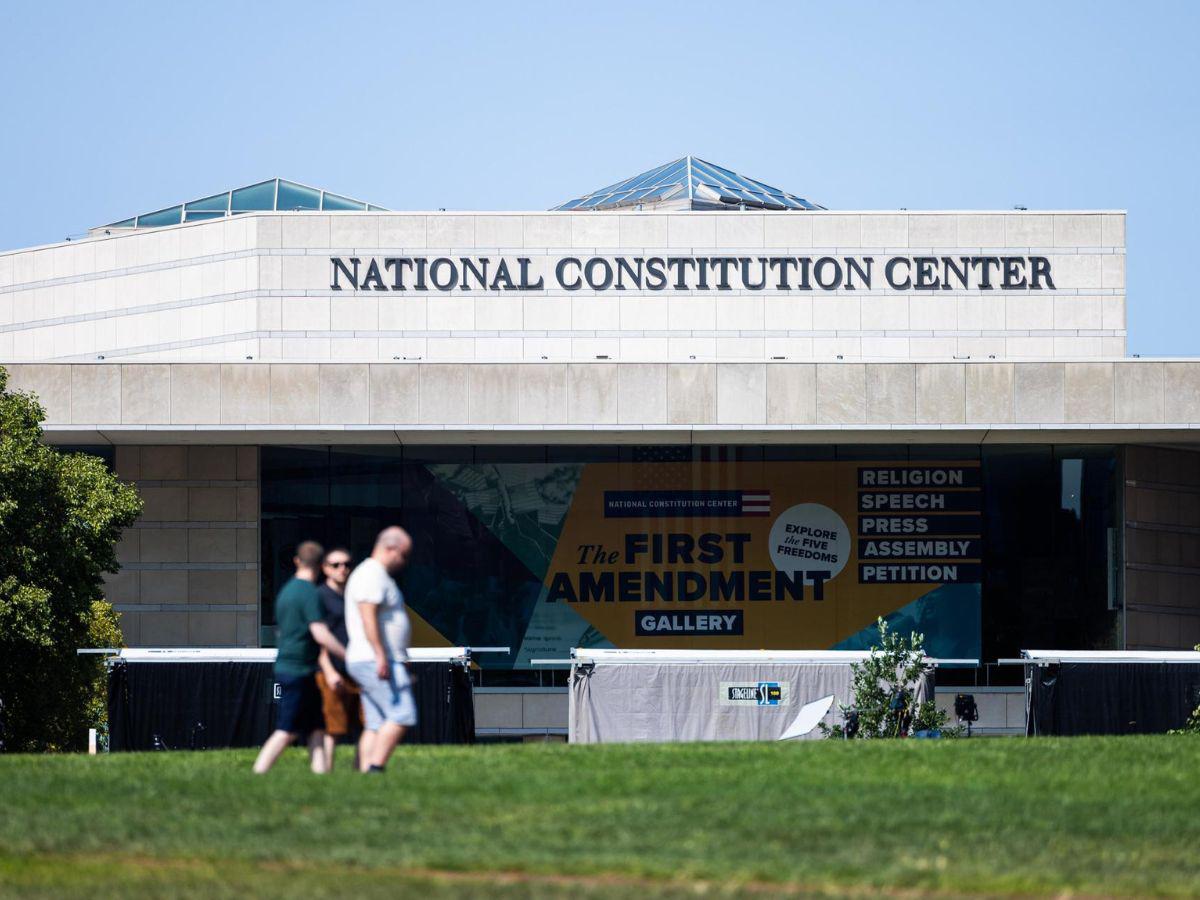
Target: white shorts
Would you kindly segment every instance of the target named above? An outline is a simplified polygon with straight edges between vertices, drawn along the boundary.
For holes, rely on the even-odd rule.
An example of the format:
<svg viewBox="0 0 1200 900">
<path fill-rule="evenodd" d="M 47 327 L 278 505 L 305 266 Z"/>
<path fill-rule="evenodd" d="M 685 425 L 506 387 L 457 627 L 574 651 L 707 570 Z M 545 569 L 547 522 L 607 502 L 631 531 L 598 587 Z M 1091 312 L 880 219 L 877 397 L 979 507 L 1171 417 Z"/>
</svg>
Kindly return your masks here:
<svg viewBox="0 0 1200 900">
<path fill-rule="evenodd" d="M 406 726 L 414 726 L 417 722 L 417 712 L 409 675 L 404 663 L 393 662 L 391 677 L 385 681 L 376 675 L 376 663 L 372 660 L 351 662 L 347 667 L 348 673 L 360 687 L 366 730 L 377 731 L 386 722 Z"/>
</svg>

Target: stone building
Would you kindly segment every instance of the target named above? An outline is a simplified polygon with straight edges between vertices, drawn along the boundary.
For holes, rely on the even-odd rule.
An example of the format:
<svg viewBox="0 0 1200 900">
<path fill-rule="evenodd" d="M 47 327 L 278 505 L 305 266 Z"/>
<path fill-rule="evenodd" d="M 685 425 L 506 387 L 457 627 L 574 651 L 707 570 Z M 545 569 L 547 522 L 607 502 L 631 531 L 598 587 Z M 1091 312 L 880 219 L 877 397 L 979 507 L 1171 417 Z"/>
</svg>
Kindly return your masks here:
<svg viewBox="0 0 1200 900">
<path fill-rule="evenodd" d="M 146 498 L 144 517 L 126 536 L 109 590 L 131 646 L 265 646 L 273 641 L 272 601 L 296 542 L 309 536 L 365 554 L 378 527 L 399 520 L 417 537 L 415 560 L 403 583 L 422 642 L 512 647 L 480 671 L 480 726 L 518 734 L 562 727 L 562 673 L 531 664 L 577 645 L 814 648 L 864 646 L 879 615 L 924 630 L 940 655 L 980 659 L 946 679 L 979 686 L 986 720 L 997 729 L 1020 724 L 1014 674 L 992 664 L 1025 648 L 1185 648 L 1200 640 L 1200 360 L 1126 357 L 1125 216 L 1121 211 L 836 211 L 690 156 L 542 212 L 396 212 L 276 178 L 93 229 L 83 240 L 0 253 L 0 359 L 16 388 L 35 392 L 47 409 L 46 440 L 103 454 Z"/>
</svg>

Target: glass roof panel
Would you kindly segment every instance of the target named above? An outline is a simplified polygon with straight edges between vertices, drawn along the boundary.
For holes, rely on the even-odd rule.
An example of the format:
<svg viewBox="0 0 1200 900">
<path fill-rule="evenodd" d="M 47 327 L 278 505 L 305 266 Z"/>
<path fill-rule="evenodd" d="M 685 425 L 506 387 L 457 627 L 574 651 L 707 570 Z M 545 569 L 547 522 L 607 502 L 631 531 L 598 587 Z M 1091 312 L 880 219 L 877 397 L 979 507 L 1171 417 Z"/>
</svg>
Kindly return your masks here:
<svg viewBox="0 0 1200 900">
<path fill-rule="evenodd" d="M 740 183 L 734 178 L 730 177 L 730 173 L 726 173 L 718 167 L 712 167 L 700 160 L 693 160 L 693 172 L 706 176 L 705 180 L 709 180 L 713 183 L 726 187 L 738 187 Z"/>
<path fill-rule="evenodd" d="M 680 182 L 686 178 L 687 168 L 686 160 L 681 160 L 664 171 L 647 183 L 656 185 Z"/>
<path fill-rule="evenodd" d="M 276 179 L 245 187 L 232 191 L 231 206 L 232 211 L 247 211 L 270 210 L 275 209 Z"/>
<path fill-rule="evenodd" d="M 185 221 L 196 221 L 255 211 L 318 210 L 322 208 L 322 196 L 325 210 L 386 210 L 384 208 L 296 183 L 275 179 L 265 181 L 197 199 L 123 220 L 104 227 L 132 227 L 137 228 L 160 227 Z"/>
<path fill-rule="evenodd" d="M 321 210 L 321 191 L 280 179 L 276 203 L 276 209 L 281 211 L 302 210 Z"/>
<path fill-rule="evenodd" d="M 182 215 L 182 206 L 176 206 L 146 214 L 138 215 L 136 227 L 158 227 L 180 223 Z"/>
<path fill-rule="evenodd" d="M 338 195 L 325 192 L 323 195 L 322 209 L 326 210 L 365 210 L 367 204 Z"/>
<path fill-rule="evenodd" d="M 814 209 L 823 208 L 786 192 L 738 174 L 728 169 L 694 157 L 683 157 L 554 207 L 559 210 L 583 208 L 590 209 L 613 208 L 630 202 L 663 200 L 685 194 L 712 202 L 724 195 L 735 202 L 770 205 L 793 209 Z"/>
<path fill-rule="evenodd" d="M 230 197 L 230 192 L 226 192 L 184 204 L 187 211 L 198 210 L 219 211 L 223 212 L 228 209 Z"/>
</svg>

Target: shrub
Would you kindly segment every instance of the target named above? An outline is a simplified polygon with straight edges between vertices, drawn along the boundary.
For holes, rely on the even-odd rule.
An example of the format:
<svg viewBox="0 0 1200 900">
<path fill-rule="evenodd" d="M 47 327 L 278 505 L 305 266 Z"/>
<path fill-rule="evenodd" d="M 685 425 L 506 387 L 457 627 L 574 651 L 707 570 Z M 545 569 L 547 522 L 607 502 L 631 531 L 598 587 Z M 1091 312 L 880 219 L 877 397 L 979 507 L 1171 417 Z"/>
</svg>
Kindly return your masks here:
<svg viewBox="0 0 1200 900">
<path fill-rule="evenodd" d="M 914 632 L 905 638 L 890 630 L 882 617 L 878 621 L 879 643 L 871 648 L 870 657 L 863 662 L 852 664 L 854 705 L 840 705 L 844 722 L 831 727 L 821 723 L 822 732 L 828 737 L 867 739 L 904 737 L 919 731 L 935 731 L 949 737 L 959 736 L 961 728 L 946 728 L 947 714 L 937 708 L 932 698 L 916 703 L 914 689 L 917 683 L 931 669 L 925 661 L 924 635 Z"/>
</svg>

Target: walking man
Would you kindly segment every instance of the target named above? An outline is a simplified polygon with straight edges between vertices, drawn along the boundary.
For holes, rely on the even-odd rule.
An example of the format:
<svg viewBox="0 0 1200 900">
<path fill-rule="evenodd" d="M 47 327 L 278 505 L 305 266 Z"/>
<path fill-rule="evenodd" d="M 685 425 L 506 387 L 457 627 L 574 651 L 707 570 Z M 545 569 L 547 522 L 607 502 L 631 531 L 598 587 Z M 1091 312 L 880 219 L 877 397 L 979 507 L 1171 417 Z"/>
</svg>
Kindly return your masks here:
<svg viewBox="0 0 1200 900">
<path fill-rule="evenodd" d="M 336 746 L 340 738 L 352 737 L 361 739 L 361 707 L 358 687 L 348 676 L 344 661 L 322 647 L 318 661 L 317 684 L 321 694 L 323 715 L 325 724 L 325 748 L 330 770 L 334 767 Z M 351 555 L 346 549 L 339 547 L 327 552 L 322 562 L 324 581 L 318 589 L 325 613 L 325 622 L 334 636 L 343 644 L 348 644 L 344 608 L 344 592 L 351 570 Z"/>
<path fill-rule="evenodd" d="M 315 680 L 319 651 L 322 647 L 338 657 L 344 657 L 345 648 L 332 634 L 324 621 L 324 611 L 315 583 L 323 551 L 321 544 L 306 540 L 298 546 L 294 560 L 295 576 L 284 585 L 276 598 L 277 648 L 275 675 L 280 691 L 276 729 L 263 746 L 254 764 L 254 772 L 260 774 L 267 772 L 286 748 L 302 735 L 306 735 L 312 772 L 327 773 L 329 766 L 325 751 L 321 699 Z"/>
<path fill-rule="evenodd" d="M 394 578 L 406 564 L 412 548 L 412 539 L 401 527 L 393 526 L 383 530 L 377 537 L 372 554 L 355 569 L 347 584 L 345 595 L 346 626 L 349 639 L 346 657 L 349 674 L 360 686 L 365 722 L 364 740 L 360 745 L 360 769 L 365 772 L 382 772 L 392 752 L 408 728 L 416 724 L 417 714 L 407 666 L 411 629 L 403 598 Z"/>
</svg>

